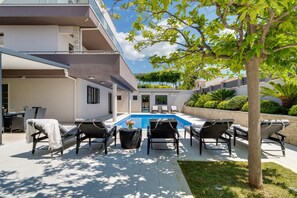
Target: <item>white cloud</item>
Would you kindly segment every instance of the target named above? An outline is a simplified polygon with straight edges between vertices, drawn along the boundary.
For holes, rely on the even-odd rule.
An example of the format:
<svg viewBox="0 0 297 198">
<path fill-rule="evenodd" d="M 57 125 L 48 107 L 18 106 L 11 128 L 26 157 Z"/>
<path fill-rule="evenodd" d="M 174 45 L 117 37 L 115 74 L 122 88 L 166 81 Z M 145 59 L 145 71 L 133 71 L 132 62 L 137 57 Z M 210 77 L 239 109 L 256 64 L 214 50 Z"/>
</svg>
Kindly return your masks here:
<svg viewBox="0 0 297 198">
<path fill-rule="evenodd" d="M 165 42 L 161 43 L 158 43 L 152 46 L 150 46 L 144 49 L 140 52 L 137 51 L 134 47 L 135 41 L 134 43 L 130 42 L 125 39 L 128 35 L 128 33 L 120 32 L 118 33 L 117 34 L 117 39 L 121 46 L 127 59 L 135 61 L 136 60 L 142 60 L 146 58 L 148 58 L 154 55 L 163 56 L 168 56 L 177 49 L 177 45 L 169 45 L 171 44 Z M 143 40 L 143 36 L 138 35 L 137 37 L 136 35 L 136 40 Z"/>
</svg>

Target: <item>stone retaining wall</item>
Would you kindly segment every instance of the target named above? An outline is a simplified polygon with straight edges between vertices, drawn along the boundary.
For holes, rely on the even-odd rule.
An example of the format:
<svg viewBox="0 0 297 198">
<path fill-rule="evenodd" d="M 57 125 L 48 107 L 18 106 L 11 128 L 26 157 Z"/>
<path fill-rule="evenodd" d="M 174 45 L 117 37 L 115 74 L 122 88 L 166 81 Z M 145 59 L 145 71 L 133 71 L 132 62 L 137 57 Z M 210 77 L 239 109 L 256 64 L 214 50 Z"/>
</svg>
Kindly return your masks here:
<svg viewBox="0 0 297 198">
<path fill-rule="evenodd" d="M 248 113 L 246 112 L 236 111 L 232 111 L 215 109 L 201 108 L 184 106 L 183 108 L 183 112 L 187 114 L 193 115 L 199 117 L 210 119 L 226 119 L 231 118 L 229 119 L 234 119 L 234 123 L 239 124 L 243 126 L 247 126 L 248 122 Z M 266 114 L 261 114 L 261 120 L 278 119 L 285 119 L 290 121 L 291 125 L 287 127 L 284 131 L 284 133 L 287 137 L 286 136 L 285 142 L 297 146 L 297 117 L 293 116 L 284 115 Z"/>
</svg>

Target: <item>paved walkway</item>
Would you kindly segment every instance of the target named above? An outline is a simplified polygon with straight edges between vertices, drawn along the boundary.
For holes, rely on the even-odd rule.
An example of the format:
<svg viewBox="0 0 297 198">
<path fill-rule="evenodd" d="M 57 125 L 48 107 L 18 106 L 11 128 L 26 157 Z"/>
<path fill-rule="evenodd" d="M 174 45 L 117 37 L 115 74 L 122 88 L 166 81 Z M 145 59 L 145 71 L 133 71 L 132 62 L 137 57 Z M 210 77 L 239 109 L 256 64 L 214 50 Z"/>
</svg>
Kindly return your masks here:
<svg viewBox="0 0 297 198">
<path fill-rule="evenodd" d="M 75 153 L 74 141 L 70 142 L 62 157 L 58 152 L 51 157 L 50 152 L 46 150 L 47 142 L 37 144 L 37 149 L 34 156 L 31 155 L 32 144 L 25 143 L 25 133 L 7 133 L 3 134 L 3 139 L 4 145 L 0 146 L 0 197 L 104 197 L 185 197 L 192 197 L 190 190 L 180 169 L 177 160 L 247 160 L 247 145 L 245 141 L 239 142 L 236 148 L 232 147 L 232 156 L 229 156 L 227 150 L 203 150 L 202 156 L 198 153 L 198 142 L 194 140 L 192 148 L 189 144 L 189 136 L 184 140 L 182 131 L 181 135 L 180 154 L 178 157 L 175 150 L 152 150 L 148 156 L 146 152 L 147 141 L 146 136 L 146 131 L 143 134 L 143 141 L 139 149 L 126 150 L 122 149 L 119 142 L 115 147 L 113 142 L 108 150 L 108 154 L 106 156 L 98 144 L 93 143 L 91 151 L 86 143 L 82 143 L 82 148 L 77 156 Z M 264 144 L 262 149 L 275 149 L 279 151 L 271 151 L 263 152 L 262 157 L 263 161 L 274 161 L 297 172 L 297 147 L 288 145 L 286 150 L 287 156 L 283 157 L 278 145 L 272 144 Z"/>
</svg>

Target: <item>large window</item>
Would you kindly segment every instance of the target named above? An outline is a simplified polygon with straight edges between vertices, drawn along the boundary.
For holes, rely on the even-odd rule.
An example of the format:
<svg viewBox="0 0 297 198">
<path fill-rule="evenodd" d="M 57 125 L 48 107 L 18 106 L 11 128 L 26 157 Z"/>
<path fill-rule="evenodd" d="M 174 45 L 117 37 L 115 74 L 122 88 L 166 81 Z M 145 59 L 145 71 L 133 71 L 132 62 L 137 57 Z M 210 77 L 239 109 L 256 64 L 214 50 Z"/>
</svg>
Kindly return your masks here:
<svg viewBox="0 0 297 198">
<path fill-rule="evenodd" d="M 100 90 L 98 88 L 90 87 L 92 86 L 87 86 L 87 104 L 96 104 L 100 103 Z"/>
<path fill-rule="evenodd" d="M 167 95 L 156 95 L 155 98 L 155 104 L 158 105 L 167 105 Z"/>
</svg>

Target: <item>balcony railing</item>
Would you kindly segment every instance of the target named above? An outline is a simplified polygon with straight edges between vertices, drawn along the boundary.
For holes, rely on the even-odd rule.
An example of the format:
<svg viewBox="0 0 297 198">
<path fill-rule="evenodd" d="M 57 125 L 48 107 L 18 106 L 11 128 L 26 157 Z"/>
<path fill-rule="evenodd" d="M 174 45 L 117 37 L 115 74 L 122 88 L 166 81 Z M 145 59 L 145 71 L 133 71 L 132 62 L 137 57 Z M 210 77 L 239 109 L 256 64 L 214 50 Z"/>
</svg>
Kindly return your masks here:
<svg viewBox="0 0 297 198">
<path fill-rule="evenodd" d="M 116 46 L 117 50 L 123 55 L 123 51 L 115 36 L 105 18 L 102 12 L 99 7 L 99 3 L 95 0 L 5 0 L 0 4 L 3 5 L 45 5 L 43 6 L 50 5 L 66 5 L 64 6 L 71 5 L 90 5 L 93 10 L 98 18 L 102 26 L 105 30 L 115 46 Z"/>
</svg>

